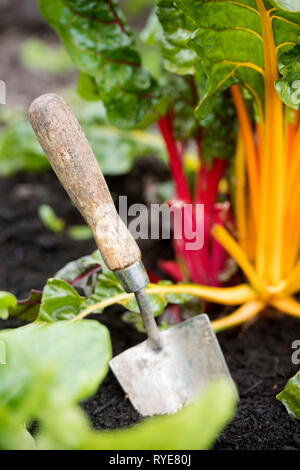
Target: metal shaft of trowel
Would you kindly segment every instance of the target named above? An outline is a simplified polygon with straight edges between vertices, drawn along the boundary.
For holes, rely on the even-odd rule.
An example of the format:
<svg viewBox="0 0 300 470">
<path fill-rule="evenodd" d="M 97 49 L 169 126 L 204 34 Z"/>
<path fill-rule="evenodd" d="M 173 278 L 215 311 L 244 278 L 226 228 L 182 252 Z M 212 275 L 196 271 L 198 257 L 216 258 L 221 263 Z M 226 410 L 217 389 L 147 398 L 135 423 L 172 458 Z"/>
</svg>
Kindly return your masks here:
<svg viewBox="0 0 300 470">
<path fill-rule="evenodd" d="M 155 320 L 153 314 L 145 288 L 149 283 L 149 279 L 142 262 L 140 260 L 125 269 L 119 270 L 114 272 L 115 274 L 122 284 L 126 292 L 134 293 L 139 307 L 145 329 L 147 333 L 148 339 L 153 349 L 158 350 L 162 348 L 161 336 L 160 334 Z"/>
</svg>

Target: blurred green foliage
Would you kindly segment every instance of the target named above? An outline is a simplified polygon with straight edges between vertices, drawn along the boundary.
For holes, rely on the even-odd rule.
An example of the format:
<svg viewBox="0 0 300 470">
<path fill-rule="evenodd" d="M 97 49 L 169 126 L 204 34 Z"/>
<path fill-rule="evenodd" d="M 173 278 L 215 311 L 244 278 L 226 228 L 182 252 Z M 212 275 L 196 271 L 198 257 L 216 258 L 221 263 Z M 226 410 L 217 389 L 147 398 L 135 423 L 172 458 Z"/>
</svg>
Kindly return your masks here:
<svg viewBox="0 0 300 470">
<path fill-rule="evenodd" d="M 21 63 L 25 68 L 32 69 L 43 70 L 51 74 L 58 75 L 74 70 L 74 66 L 64 47 L 60 45 L 58 46 L 49 45 L 44 41 L 36 37 L 28 39 L 23 43 L 20 49 L 19 56 Z"/>
<path fill-rule="evenodd" d="M 17 110 L 13 117 L 11 109 L 9 114 L 3 106 L 0 111 L 0 124 L 3 124 L 0 128 L 0 176 L 7 177 L 13 176 L 18 171 L 38 172 L 43 171 L 49 168 L 49 164 L 42 151 L 29 123 L 25 117 L 24 111 Z"/>
<path fill-rule="evenodd" d="M 149 155 L 155 155 L 165 160 L 165 150 L 162 141 L 156 132 L 130 131 L 126 132 L 116 129 L 108 124 L 105 108 L 101 102 L 87 102 L 78 97 L 73 90 L 65 90 L 61 92 L 67 100 L 82 126 L 104 174 L 113 175 L 125 174 L 130 170 L 138 157 Z M 24 109 L 20 108 L 12 109 L 0 108 L 0 115 L 0 151 L 0 176 L 7 177 L 13 176 L 17 171 L 41 172 L 47 170 L 50 166 L 29 123 Z"/>
<path fill-rule="evenodd" d="M 89 226 L 85 225 L 72 225 L 74 226 L 70 226 L 67 230 L 68 235 L 72 240 L 79 241 L 92 239 L 93 237 L 92 231 Z"/>
<path fill-rule="evenodd" d="M 61 233 L 64 231 L 65 227 L 65 221 L 62 219 L 57 217 L 52 207 L 46 204 L 43 204 L 39 207 L 38 212 L 39 216 L 43 224 L 50 230 L 55 233 Z"/>
</svg>

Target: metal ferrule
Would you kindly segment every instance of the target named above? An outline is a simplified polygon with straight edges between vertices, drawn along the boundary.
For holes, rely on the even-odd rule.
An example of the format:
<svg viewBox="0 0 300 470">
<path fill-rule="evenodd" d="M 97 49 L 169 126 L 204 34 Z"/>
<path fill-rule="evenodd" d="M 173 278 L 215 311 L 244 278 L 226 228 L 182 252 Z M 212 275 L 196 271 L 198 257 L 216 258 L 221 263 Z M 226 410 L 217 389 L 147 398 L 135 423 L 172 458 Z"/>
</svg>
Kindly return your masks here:
<svg viewBox="0 0 300 470">
<path fill-rule="evenodd" d="M 139 260 L 130 266 L 121 270 L 114 271 L 114 273 L 119 280 L 122 284 L 126 292 L 133 293 L 145 288 L 149 283 L 149 279 L 147 273 L 143 264 L 141 260 Z"/>
</svg>

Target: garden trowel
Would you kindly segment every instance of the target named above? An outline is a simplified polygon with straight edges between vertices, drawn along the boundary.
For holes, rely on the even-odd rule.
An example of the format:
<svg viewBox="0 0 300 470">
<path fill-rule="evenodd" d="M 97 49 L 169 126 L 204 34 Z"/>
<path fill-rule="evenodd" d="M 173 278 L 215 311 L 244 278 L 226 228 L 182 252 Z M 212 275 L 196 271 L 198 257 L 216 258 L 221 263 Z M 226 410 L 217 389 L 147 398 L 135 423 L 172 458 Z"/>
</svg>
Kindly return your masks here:
<svg viewBox="0 0 300 470">
<path fill-rule="evenodd" d="M 35 99 L 29 110 L 29 116 L 32 126 L 41 145 L 59 179 L 76 206 L 91 228 L 98 247 L 108 268 L 112 270 L 127 291 L 135 294 L 148 338 L 146 341 L 125 351 L 112 359 L 110 366 L 134 407 L 144 416 L 159 414 L 172 413 L 194 400 L 208 382 L 220 376 L 230 377 L 223 355 L 207 315 L 198 315 L 163 332 L 159 331 L 152 313 L 145 289 L 149 281 L 147 274 L 141 260 L 141 253 L 135 241 L 119 217 L 99 165 L 79 124 L 64 99 L 54 94 L 47 94 Z"/>
</svg>

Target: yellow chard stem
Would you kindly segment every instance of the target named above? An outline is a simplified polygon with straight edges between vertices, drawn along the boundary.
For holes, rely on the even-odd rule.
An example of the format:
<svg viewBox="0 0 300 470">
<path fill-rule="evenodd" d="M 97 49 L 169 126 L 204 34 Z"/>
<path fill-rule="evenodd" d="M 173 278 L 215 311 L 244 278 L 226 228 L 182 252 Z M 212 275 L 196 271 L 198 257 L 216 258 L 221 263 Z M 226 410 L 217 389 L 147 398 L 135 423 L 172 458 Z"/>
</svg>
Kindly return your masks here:
<svg viewBox="0 0 300 470">
<path fill-rule="evenodd" d="M 286 170 L 285 159 L 283 106 L 274 86 L 275 81 L 278 77 L 278 72 L 276 52 L 270 14 L 266 9 L 263 0 L 256 0 L 261 19 L 264 48 L 265 90 L 265 120 L 263 140 L 265 145 L 262 150 L 261 201 L 259 223 L 260 227 L 257 256 L 257 266 L 260 276 L 268 275 L 269 281 L 274 285 L 278 284 L 282 276 L 283 229 L 284 225 L 285 193 L 285 174 Z"/>
<path fill-rule="evenodd" d="M 161 285 L 155 285 L 146 289 L 147 294 L 166 294 L 170 293 L 177 294 L 188 294 L 209 302 L 218 303 L 228 305 L 237 305 L 252 300 L 258 295 L 251 287 L 246 284 L 243 284 L 232 287 L 224 287 L 220 288 L 204 286 L 195 284 L 180 284 L 178 285 L 165 286 Z"/>
<path fill-rule="evenodd" d="M 212 322 L 213 329 L 217 332 L 230 328 L 237 326 L 255 317 L 258 313 L 264 309 L 265 303 L 259 300 L 254 300 L 243 305 L 236 310 L 231 314 L 218 320 Z"/>
<path fill-rule="evenodd" d="M 215 225 L 212 230 L 212 234 L 217 241 L 225 248 L 228 253 L 232 256 L 243 271 L 249 280 L 254 289 L 255 289 L 261 293 L 266 293 L 265 290 L 263 281 L 258 277 L 253 267 L 249 261 L 245 253 L 238 244 L 233 238 L 226 230 L 223 226 L 219 225 Z"/>
<path fill-rule="evenodd" d="M 191 284 L 192 285 L 187 284 L 185 285 L 152 285 L 145 289 L 148 294 L 186 294 L 194 296 L 206 301 L 229 305 L 236 305 L 253 300 L 257 295 L 253 289 L 245 283 L 237 286 L 225 288 L 217 288 Z M 73 319 L 70 321 L 79 321 L 95 311 L 101 311 L 107 307 L 117 303 L 121 304 L 134 296 L 134 294 L 123 293 L 101 301 L 89 306 Z"/>
<path fill-rule="evenodd" d="M 294 317 L 300 318 L 300 304 L 292 297 L 286 297 L 288 298 L 279 299 L 275 299 L 271 301 L 271 305 L 276 308 L 276 309 Z"/>
<path fill-rule="evenodd" d="M 110 298 L 101 301 L 91 305 L 85 309 L 78 315 L 71 320 L 71 322 L 77 321 L 82 319 L 94 312 L 98 311 L 103 312 L 101 311 L 107 307 L 108 307 L 117 303 L 121 303 L 133 297 L 134 295 L 135 294 L 131 294 L 123 293 L 125 294 L 120 294 Z"/>
</svg>

